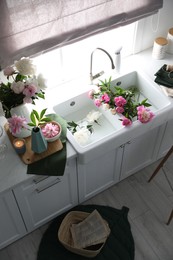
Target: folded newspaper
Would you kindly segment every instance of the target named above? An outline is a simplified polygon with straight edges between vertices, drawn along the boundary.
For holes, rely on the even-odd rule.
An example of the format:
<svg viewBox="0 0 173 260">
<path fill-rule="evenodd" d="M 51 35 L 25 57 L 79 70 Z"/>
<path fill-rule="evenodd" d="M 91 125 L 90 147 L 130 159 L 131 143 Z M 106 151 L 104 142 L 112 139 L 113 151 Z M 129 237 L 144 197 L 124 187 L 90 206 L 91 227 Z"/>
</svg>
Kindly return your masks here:
<svg viewBox="0 0 173 260">
<path fill-rule="evenodd" d="M 71 233 L 74 244 L 74 247 L 79 248 L 86 248 L 90 246 L 95 245 L 102 243 L 106 243 L 105 242 L 108 237 L 110 233 L 110 229 L 107 222 L 103 219 L 97 210 L 94 210 L 91 214 L 81 222 L 77 224 L 72 224 L 71 228 Z"/>
</svg>

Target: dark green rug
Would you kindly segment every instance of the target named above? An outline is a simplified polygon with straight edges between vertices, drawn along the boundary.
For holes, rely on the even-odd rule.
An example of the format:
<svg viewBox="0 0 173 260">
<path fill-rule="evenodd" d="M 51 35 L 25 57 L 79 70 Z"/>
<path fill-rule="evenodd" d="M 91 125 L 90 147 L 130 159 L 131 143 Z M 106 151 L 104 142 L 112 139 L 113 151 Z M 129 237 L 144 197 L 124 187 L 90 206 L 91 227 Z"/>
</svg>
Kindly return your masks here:
<svg viewBox="0 0 173 260">
<path fill-rule="evenodd" d="M 127 216 L 129 210 L 126 206 L 119 210 L 111 207 L 98 205 L 80 205 L 70 210 L 77 210 L 87 212 L 91 212 L 96 208 L 100 214 L 109 224 L 111 232 L 103 248 L 99 254 L 92 259 L 99 260 L 134 260 L 134 242 Z M 63 246 L 58 240 L 58 235 L 57 237 L 58 230 L 62 221 L 65 216 L 69 211 L 55 218 L 43 236 L 39 248 L 38 253 L 37 260 L 83 260 L 90 259 L 70 252 L 66 249 Z"/>
</svg>

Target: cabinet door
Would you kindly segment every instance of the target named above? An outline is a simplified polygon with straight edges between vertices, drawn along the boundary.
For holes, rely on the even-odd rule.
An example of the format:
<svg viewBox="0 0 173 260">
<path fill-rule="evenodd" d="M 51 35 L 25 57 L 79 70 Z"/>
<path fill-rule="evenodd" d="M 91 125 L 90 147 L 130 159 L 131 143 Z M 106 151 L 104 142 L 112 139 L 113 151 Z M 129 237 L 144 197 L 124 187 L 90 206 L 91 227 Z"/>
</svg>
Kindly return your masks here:
<svg viewBox="0 0 173 260">
<path fill-rule="evenodd" d="M 78 164 L 78 181 L 79 197 L 79 201 L 80 203 L 88 199 L 107 188 L 115 183 L 119 181 L 119 172 L 115 170 L 115 161 L 117 150 L 112 150 L 114 151 L 108 151 L 110 152 L 105 151 L 105 155 L 101 156 L 86 164 Z"/>
<path fill-rule="evenodd" d="M 0 195 L 0 249 L 4 247 L 13 242 L 21 237 L 25 234 L 26 234 L 26 229 L 23 221 L 21 216 L 16 202 L 13 194 L 11 190 Z"/>
<path fill-rule="evenodd" d="M 127 177 L 141 169 L 154 162 L 157 158 L 158 148 L 161 142 L 161 138 L 160 127 L 157 127 L 142 135 L 130 141 L 120 148 L 118 149 L 121 149 L 122 157 L 121 176 L 121 180 Z"/>
<path fill-rule="evenodd" d="M 14 192 L 16 197 L 28 231 L 30 231 L 36 228 L 45 223 L 51 219 L 74 206 L 78 204 L 77 184 L 76 169 L 76 163 L 75 159 L 69 162 L 65 172 L 63 176 L 51 177 L 42 176 L 40 177 L 36 177 L 31 180 L 24 183 L 15 189 Z"/>
<path fill-rule="evenodd" d="M 171 121 L 168 121 L 166 125 L 165 130 L 162 141 L 161 145 L 159 149 L 159 153 L 158 158 L 160 158 L 164 156 L 166 154 L 173 144 L 173 120 L 169 120 Z"/>
</svg>

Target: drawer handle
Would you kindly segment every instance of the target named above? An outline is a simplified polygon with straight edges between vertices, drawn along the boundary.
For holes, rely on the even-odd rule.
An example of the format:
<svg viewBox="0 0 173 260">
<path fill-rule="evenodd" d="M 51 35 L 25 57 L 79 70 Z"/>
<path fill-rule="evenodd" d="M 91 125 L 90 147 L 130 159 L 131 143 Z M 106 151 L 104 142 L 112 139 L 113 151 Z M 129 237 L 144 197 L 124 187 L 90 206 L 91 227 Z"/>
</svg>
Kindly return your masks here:
<svg viewBox="0 0 173 260">
<path fill-rule="evenodd" d="M 40 177 L 36 179 L 33 179 L 33 181 L 36 185 L 37 184 L 46 179 L 50 177 L 48 176 L 43 176 L 45 177 Z"/>
<path fill-rule="evenodd" d="M 61 182 L 60 178 L 57 178 L 56 181 L 55 181 L 49 185 L 46 186 L 41 188 L 37 188 L 36 191 L 38 193 L 40 193 L 45 190 L 51 187 L 60 182 Z"/>
</svg>

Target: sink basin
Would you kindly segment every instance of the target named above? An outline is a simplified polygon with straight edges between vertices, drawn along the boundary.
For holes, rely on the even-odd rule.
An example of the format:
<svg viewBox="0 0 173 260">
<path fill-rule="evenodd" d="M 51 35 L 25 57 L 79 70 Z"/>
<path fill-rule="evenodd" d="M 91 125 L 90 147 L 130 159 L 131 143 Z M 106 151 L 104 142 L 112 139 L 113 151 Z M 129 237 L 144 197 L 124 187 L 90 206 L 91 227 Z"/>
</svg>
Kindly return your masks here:
<svg viewBox="0 0 173 260">
<path fill-rule="evenodd" d="M 78 154 L 82 156 L 82 160 L 85 161 L 85 156 L 89 156 L 90 160 L 94 154 L 99 154 L 101 149 L 110 149 L 114 147 L 118 146 L 132 138 L 136 137 L 144 132 L 161 124 L 167 120 L 167 114 L 168 108 L 171 103 L 167 97 L 160 91 L 156 83 L 152 82 L 150 78 L 142 72 L 136 71 L 132 71 L 117 77 L 112 77 L 111 87 L 118 85 L 123 88 L 128 88 L 134 86 L 138 88 L 139 92 L 138 97 L 140 102 L 141 101 L 148 97 L 148 102 L 152 105 L 150 109 L 155 115 L 152 121 L 146 124 L 142 124 L 137 120 L 129 127 L 124 127 L 119 119 L 121 118 L 118 114 L 114 115 L 111 114 L 110 111 L 105 111 L 102 107 L 100 108 L 96 107 L 93 102 L 88 96 L 88 92 L 85 92 L 66 101 L 60 104 L 54 106 L 54 111 L 63 117 L 68 121 L 73 121 L 77 123 L 86 118 L 88 113 L 93 110 L 101 112 L 102 116 L 98 120 L 98 124 L 94 123 L 93 128 L 94 130 L 88 142 L 84 145 L 80 145 L 74 138 L 73 134 L 67 129 L 67 137 L 69 141 L 73 146 L 78 153 Z"/>
<path fill-rule="evenodd" d="M 155 116 L 153 120 L 156 124 L 156 120 L 160 122 L 160 118 L 157 116 L 160 114 L 169 106 L 171 105 L 171 103 L 169 99 L 160 91 L 158 85 L 150 79 L 147 75 L 142 72 L 138 71 L 133 71 L 114 79 L 112 79 L 111 85 L 112 87 L 117 85 L 123 89 L 127 89 L 134 86 L 138 89 L 139 93 L 137 95 L 137 100 L 140 102 L 145 99 L 147 98 L 147 102 L 151 104 L 152 105 L 148 108 L 155 114 Z M 117 114 L 113 115 L 108 111 L 104 111 L 102 108 L 102 112 L 113 126 L 117 129 L 122 129 L 122 125 L 120 121 L 118 119 L 121 117 Z M 134 125 L 140 123 L 137 121 L 132 124 Z M 165 120 L 166 118 L 164 114 Z M 116 118 L 117 120 L 114 119 Z"/>
</svg>

